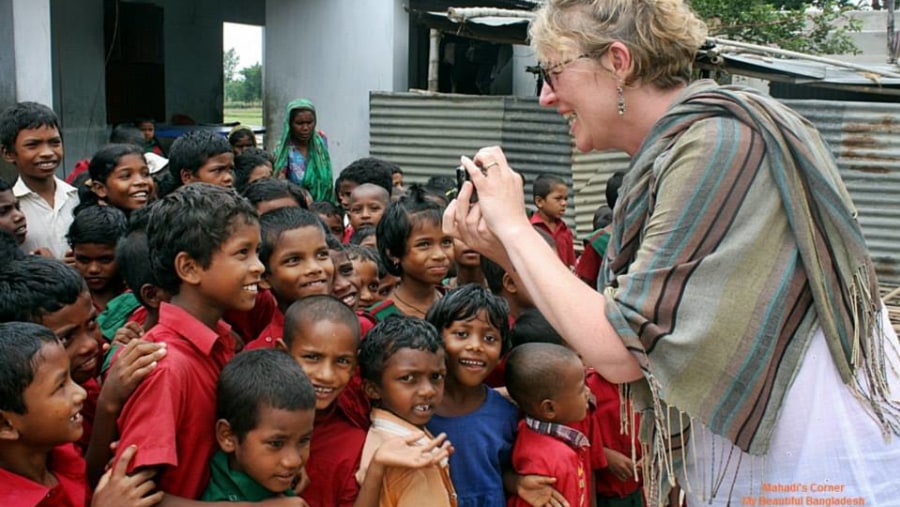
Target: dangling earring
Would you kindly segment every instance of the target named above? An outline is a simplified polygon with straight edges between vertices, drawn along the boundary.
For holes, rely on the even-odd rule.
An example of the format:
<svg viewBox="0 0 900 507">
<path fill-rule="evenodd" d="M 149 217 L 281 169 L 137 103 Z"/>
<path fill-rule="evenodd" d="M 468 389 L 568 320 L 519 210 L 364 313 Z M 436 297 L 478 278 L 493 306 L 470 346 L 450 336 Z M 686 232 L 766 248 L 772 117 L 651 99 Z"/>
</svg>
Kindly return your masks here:
<svg viewBox="0 0 900 507">
<path fill-rule="evenodd" d="M 623 88 L 621 84 L 617 84 L 617 89 L 616 87 L 618 98 L 618 112 L 619 116 L 624 116 L 625 111 L 626 109 L 625 105 L 624 92 Z"/>
</svg>

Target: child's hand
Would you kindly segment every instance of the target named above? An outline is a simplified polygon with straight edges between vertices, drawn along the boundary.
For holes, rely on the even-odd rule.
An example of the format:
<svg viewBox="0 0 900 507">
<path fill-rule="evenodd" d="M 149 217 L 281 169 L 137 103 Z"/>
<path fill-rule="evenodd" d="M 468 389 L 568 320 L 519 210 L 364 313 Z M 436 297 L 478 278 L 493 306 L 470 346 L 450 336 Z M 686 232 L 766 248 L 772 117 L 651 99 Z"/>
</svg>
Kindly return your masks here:
<svg viewBox="0 0 900 507">
<path fill-rule="evenodd" d="M 552 486 L 556 483 L 556 478 L 537 475 L 526 475 L 524 476 L 519 476 L 516 485 L 517 495 L 526 502 L 534 507 L 569 507 L 569 504 L 563 495 Z"/>
<path fill-rule="evenodd" d="M 609 471 L 618 479 L 623 482 L 633 478 L 633 474 L 635 465 L 630 458 L 619 452 L 609 448 L 604 448 L 604 453 L 607 459 Z"/>
<path fill-rule="evenodd" d="M 421 468 L 437 464 L 448 457 L 453 451 L 453 447 L 447 439 L 447 435 L 443 432 L 423 445 L 417 442 L 425 437 L 424 433 L 417 433 L 403 437 L 391 438 L 380 445 L 373 457 L 373 461 L 384 466 L 393 466 L 409 468 Z"/>
<path fill-rule="evenodd" d="M 75 257 L 74 252 L 73 250 L 69 250 L 65 252 L 64 259 L 63 258 L 64 263 L 74 268 L 75 266 Z"/>
<path fill-rule="evenodd" d="M 90 507 L 117 507 L 121 506 L 140 507 L 149 507 L 157 504 L 162 500 L 164 493 L 160 491 L 155 491 L 155 483 L 151 480 L 156 471 L 152 470 L 143 470 L 132 475 L 126 473 L 129 465 L 137 451 L 137 446 L 129 446 L 112 468 L 103 475 L 96 489 Z"/>
<path fill-rule="evenodd" d="M 113 409 L 120 409 L 128 399 L 143 379 L 156 367 L 158 363 L 165 355 L 167 350 L 165 343 L 156 343 L 139 340 L 131 340 L 124 348 L 110 369 L 108 376 L 101 389 L 101 397 L 104 403 L 110 403 Z"/>
<path fill-rule="evenodd" d="M 134 340 L 141 338 L 144 333 L 143 327 L 136 322 L 128 322 L 122 327 L 117 330 L 112 341 L 112 345 L 119 345 L 123 346 Z"/>
</svg>

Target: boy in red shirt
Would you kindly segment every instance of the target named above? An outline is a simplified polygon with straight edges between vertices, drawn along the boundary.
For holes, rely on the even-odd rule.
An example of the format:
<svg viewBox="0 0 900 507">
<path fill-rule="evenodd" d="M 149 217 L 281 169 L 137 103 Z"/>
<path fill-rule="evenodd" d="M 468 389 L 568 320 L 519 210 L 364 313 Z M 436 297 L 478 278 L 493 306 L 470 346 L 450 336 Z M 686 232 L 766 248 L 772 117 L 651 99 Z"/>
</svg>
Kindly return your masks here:
<svg viewBox="0 0 900 507">
<path fill-rule="evenodd" d="M 520 424 L 512 456 L 513 469 L 520 475 L 542 475 L 556 478 L 554 488 L 562 494 L 571 507 L 588 507 L 591 503 L 591 479 L 590 444 L 585 434 L 565 424 L 585 419 L 587 413 L 589 392 L 585 384 L 585 372 L 580 358 L 571 350 L 563 346 L 543 343 L 528 343 L 515 348 L 509 354 L 506 366 L 506 383 L 509 394 L 527 416 Z M 518 496 L 509 500 L 509 507 L 522 507 L 530 505 Z"/>
<path fill-rule="evenodd" d="M 72 379 L 87 392 L 81 412 L 84 431 L 76 446 L 85 453 L 89 465 L 95 465 L 88 471 L 92 484 L 98 480 L 110 458 L 109 444 L 114 438 L 114 422 L 120 410 L 137 385 L 152 368 L 152 364 L 164 356 L 165 350 L 157 345 L 139 341 L 127 347 L 129 351 L 101 388 L 97 376 L 101 359 L 97 323 L 97 314 L 83 277 L 73 268 L 60 261 L 36 256 L 27 256 L 7 263 L 0 271 L 0 322 L 32 322 L 47 327 L 59 337 L 68 356 Z"/>
<path fill-rule="evenodd" d="M 234 342 L 228 325 L 220 319 L 226 309 L 249 310 L 254 306 L 263 269 L 256 253 L 260 238 L 258 216 L 250 204 L 229 189 L 202 183 L 194 183 L 180 188 L 154 204 L 148 220 L 147 231 L 150 258 L 158 286 L 171 295 L 171 303 L 161 303 L 158 323 L 143 336 L 146 341 L 167 343 L 167 356 L 142 383 L 124 407 L 118 420 L 120 441 L 117 453 L 135 443 L 140 449 L 131 468 L 156 470 L 156 487 L 167 494 L 163 504 L 185 504 L 177 498 L 198 499 L 210 479 L 207 464 L 215 451 L 216 383 L 222 368 L 234 356 Z"/>
<path fill-rule="evenodd" d="M 584 432 L 591 442 L 591 464 L 595 473 L 597 507 L 643 507 L 642 482 L 636 473 L 639 468 L 631 458 L 633 448 L 639 461 L 641 447 L 637 437 L 640 424 L 640 415 L 631 411 L 630 403 L 626 403 L 626 413 L 633 415 L 626 421 L 622 421 L 622 412 L 618 386 L 609 382 L 589 367 L 586 371 L 586 383 L 594 398 L 586 419 L 569 425 Z M 522 313 L 511 331 L 511 339 L 514 348 L 526 343 L 548 343 L 567 346 L 563 339 L 537 309 L 529 309 Z"/>
<path fill-rule="evenodd" d="M 301 208 L 287 207 L 265 213 L 260 220 L 261 236 L 260 257 L 265 269 L 260 285 L 271 292 L 278 304 L 270 323 L 255 340 L 248 343 L 245 349 L 274 348 L 277 341 L 283 337 L 285 312 L 291 304 L 302 298 L 314 295 L 326 295 L 331 293 L 334 274 L 334 266 L 326 240 L 326 232 L 323 224 L 314 213 Z"/>
<path fill-rule="evenodd" d="M 361 453 L 367 432 L 350 418 L 354 414 L 369 407 L 358 407 L 348 414 L 343 403 L 338 401 L 356 371 L 357 355 L 360 339 L 360 326 L 356 313 L 336 297 L 325 295 L 314 295 L 293 303 L 285 315 L 284 338 L 278 340 L 277 347 L 291 355 L 300 365 L 310 380 L 315 391 L 316 412 L 309 459 L 305 468 L 311 483 L 301 494 L 311 507 L 348 507 L 353 505 L 360 488 L 354 475 L 359 466 Z"/>
<path fill-rule="evenodd" d="M 83 433 L 81 410 L 87 393 L 71 379 L 69 358 L 59 338 L 46 327 L 34 323 L 14 322 L 0 325 L 0 505 L 23 505 L 45 507 L 75 507 L 86 506 L 90 497 L 84 461 L 73 444 Z M 151 479 L 152 473 L 142 473 L 129 477 L 125 475 L 125 466 L 135 452 L 133 447 L 125 450 L 123 457 L 94 496 L 91 506 L 154 506 L 162 497 L 161 492 L 148 495 L 143 483 Z"/>
<path fill-rule="evenodd" d="M 558 255 L 563 262 L 570 268 L 574 268 L 576 261 L 573 236 L 563 219 L 566 210 L 568 197 L 568 190 L 564 180 L 556 176 L 548 174 L 542 174 L 537 177 L 533 184 L 533 202 L 537 208 L 537 212 L 531 217 L 531 222 L 535 228 L 548 232 L 555 242 Z"/>
</svg>

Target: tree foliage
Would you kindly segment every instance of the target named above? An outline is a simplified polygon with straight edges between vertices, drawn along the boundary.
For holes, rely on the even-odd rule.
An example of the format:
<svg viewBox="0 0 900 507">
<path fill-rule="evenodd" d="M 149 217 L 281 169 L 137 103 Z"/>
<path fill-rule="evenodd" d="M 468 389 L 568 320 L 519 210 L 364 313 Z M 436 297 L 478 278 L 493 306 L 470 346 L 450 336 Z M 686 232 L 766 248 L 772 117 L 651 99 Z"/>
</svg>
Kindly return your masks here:
<svg viewBox="0 0 900 507">
<path fill-rule="evenodd" d="M 857 54 L 859 51 L 848 34 L 861 29 L 861 22 L 848 16 L 848 12 L 855 7 L 856 1 L 849 0 L 689 0 L 692 6 L 698 14 L 706 20 L 711 36 L 763 45 L 772 45 L 785 49 L 814 54 Z"/>
<path fill-rule="evenodd" d="M 238 69 L 239 59 L 234 48 L 230 48 L 224 54 L 223 66 L 225 97 L 226 102 L 260 102 L 262 98 L 262 67 L 260 63 Z"/>
<path fill-rule="evenodd" d="M 224 78 L 226 83 L 234 80 L 236 71 L 239 64 L 239 57 L 236 52 L 235 48 L 229 48 L 223 55 L 223 62 Z"/>
</svg>

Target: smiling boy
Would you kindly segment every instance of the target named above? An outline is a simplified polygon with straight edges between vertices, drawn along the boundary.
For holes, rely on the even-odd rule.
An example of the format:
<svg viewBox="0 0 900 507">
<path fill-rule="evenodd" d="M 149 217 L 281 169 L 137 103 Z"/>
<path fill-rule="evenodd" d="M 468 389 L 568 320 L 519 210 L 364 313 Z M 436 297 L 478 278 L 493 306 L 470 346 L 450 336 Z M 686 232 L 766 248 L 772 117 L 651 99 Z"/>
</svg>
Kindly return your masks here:
<svg viewBox="0 0 900 507">
<path fill-rule="evenodd" d="M 245 349 L 274 348 L 277 341 L 283 337 L 285 312 L 292 303 L 307 296 L 327 294 L 331 292 L 335 268 L 327 245 L 324 226 L 315 214 L 305 209 L 288 207 L 265 213 L 261 218 L 261 235 L 260 258 L 266 268 L 260 286 L 271 291 L 278 304 L 270 323 L 255 340 L 248 343 Z"/>
<path fill-rule="evenodd" d="M 56 172 L 63 158 L 63 145 L 57 116 L 49 107 L 33 102 L 20 102 L 6 109 L 0 116 L 0 149 L 5 160 L 16 167 L 19 177 L 12 190 L 31 229 L 22 247 L 27 251 L 34 251 L 43 247 L 49 249 L 53 256 L 62 260 L 69 248 L 65 237 L 73 218 L 73 211 L 79 202 L 77 190 L 56 176 Z"/>
<path fill-rule="evenodd" d="M 160 288 L 171 294 L 171 303 L 161 303 L 158 324 L 144 335 L 144 340 L 167 343 L 167 357 L 143 382 L 125 405 L 117 422 L 121 437 L 118 450 L 136 443 L 140 449 L 132 468 L 156 470 L 157 489 L 177 497 L 197 499 L 206 487 L 209 476 L 207 463 L 215 451 L 216 441 L 212 431 L 216 420 L 216 383 L 222 368 L 234 356 L 234 344 L 230 327 L 221 318 L 226 309 L 250 311 L 254 306 L 263 268 L 256 254 L 260 237 L 257 214 L 250 204 L 229 189 L 197 182 L 183 187 L 155 203 L 148 219 L 147 232 L 151 264 Z"/>
<path fill-rule="evenodd" d="M 367 433 L 353 423 L 338 398 L 342 395 L 353 377 L 360 338 L 360 326 L 356 314 L 342 302 L 333 296 L 313 295 L 291 304 L 285 316 L 284 338 L 277 343 L 278 348 L 288 353 L 303 369 L 312 384 L 315 394 L 315 421 L 310 458 L 305 467 L 311 483 L 303 492 L 304 499 L 313 507 L 351 507 L 360 491 L 354 475 L 359 466 L 361 450 Z"/>
</svg>

